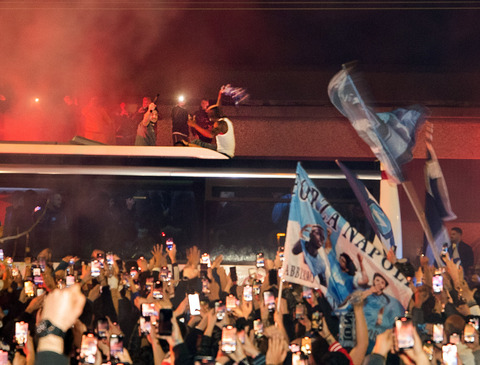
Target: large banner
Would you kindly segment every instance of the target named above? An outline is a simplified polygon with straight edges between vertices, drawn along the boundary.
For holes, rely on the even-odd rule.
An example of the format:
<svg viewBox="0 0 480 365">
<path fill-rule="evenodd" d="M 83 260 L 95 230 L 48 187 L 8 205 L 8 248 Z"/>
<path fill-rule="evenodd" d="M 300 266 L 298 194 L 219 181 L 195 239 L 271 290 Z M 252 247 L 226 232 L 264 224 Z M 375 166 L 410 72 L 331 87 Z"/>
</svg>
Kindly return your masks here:
<svg viewBox="0 0 480 365">
<path fill-rule="evenodd" d="M 365 301 L 365 311 L 370 339 L 374 341 L 377 334 L 383 332 L 388 328 L 392 328 L 395 317 L 404 315 L 404 310 L 412 295 L 406 278 L 387 259 L 384 253 L 378 249 L 344 219 L 328 202 L 315 186 L 299 163 L 293 192 L 287 229 L 285 248 L 284 277 L 287 281 L 314 288 L 320 288 L 334 309 L 347 308 L 350 294 L 357 290 L 368 290 L 370 294 Z"/>
</svg>

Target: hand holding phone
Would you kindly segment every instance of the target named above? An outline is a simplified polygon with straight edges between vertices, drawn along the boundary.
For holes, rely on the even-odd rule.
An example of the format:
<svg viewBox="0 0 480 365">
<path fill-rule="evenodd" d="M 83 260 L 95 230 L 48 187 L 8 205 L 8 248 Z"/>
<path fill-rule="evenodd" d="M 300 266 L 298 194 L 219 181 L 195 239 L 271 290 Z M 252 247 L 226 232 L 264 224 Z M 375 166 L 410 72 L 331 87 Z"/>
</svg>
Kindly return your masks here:
<svg viewBox="0 0 480 365">
<path fill-rule="evenodd" d="M 395 336 L 397 344 L 398 349 L 402 350 L 405 349 L 409 349 L 413 348 L 414 344 L 413 323 L 411 319 L 406 317 L 399 318 L 395 322 Z"/>
</svg>

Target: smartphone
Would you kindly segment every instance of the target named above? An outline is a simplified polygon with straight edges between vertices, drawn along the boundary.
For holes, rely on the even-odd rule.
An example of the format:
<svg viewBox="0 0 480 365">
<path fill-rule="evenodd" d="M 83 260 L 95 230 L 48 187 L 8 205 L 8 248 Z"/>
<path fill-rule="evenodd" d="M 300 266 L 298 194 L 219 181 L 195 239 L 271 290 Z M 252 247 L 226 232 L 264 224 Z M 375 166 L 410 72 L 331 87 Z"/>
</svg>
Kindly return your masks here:
<svg viewBox="0 0 480 365">
<path fill-rule="evenodd" d="M 112 252 L 108 252 L 106 255 L 106 258 L 107 264 L 110 268 L 111 267 L 114 265 L 114 254 Z"/>
<path fill-rule="evenodd" d="M 152 277 L 147 277 L 145 283 L 145 288 L 147 292 L 151 292 L 153 288 L 154 284 L 154 278 Z"/>
<path fill-rule="evenodd" d="M 133 278 L 135 278 L 137 276 L 138 272 L 137 267 L 131 267 L 129 271 L 130 276 Z"/>
<path fill-rule="evenodd" d="M 168 251 L 172 250 L 174 242 L 172 238 L 169 238 L 166 240 L 166 244 L 167 250 L 170 250 Z"/>
<path fill-rule="evenodd" d="M 3 249 L 0 249 L 0 260 L 3 261 L 4 259 L 4 253 Z"/>
<path fill-rule="evenodd" d="M 109 343 L 110 341 L 110 353 L 113 357 L 117 358 L 119 354 L 123 352 L 123 335 L 112 334 L 111 333 Z"/>
<path fill-rule="evenodd" d="M 430 362 L 431 360 L 432 362 L 434 355 L 434 344 L 430 341 L 426 341 L 423 345 L 423 350 L 427 356 Z"/>
<path fill-rule="evenodd" d="M 480 318 L 477 316 L 472 316 L 468 318 L 468 323 L 472 324 L 477 331 L 479 330 Z"/>
<path fill-rule="evenodd" d="M 100 274 L 101 264 L 100 266 L 100 261 L 96 260 L 92 260 L 91 263 L 91 276 L 94 277 L 98 277 Z"/>
<path fill-rule="evenodd" d="M 151 332 L 151 326 L 150 317 L 146 317 L 140 316 L 140 320 L 139 324 L 141 333 L 144 334 L 150 334 Z"/>
<path fill-rule="evenodd" d="M 153 303 L 142 303 L 142 307 L 141 305 L 142 311 L 142 316 L 147 317 L 157 317 L 158 315 L 158 313 L 155 308 L 155 304 Z"/>
<path fill-rule="evenodd" d="M 256 295 L 260 295 L 261 291 L 261 282 L 258 280 L 254 280 L 253 285 L 253 294 Z"/>
<path fill-rule="evenodd" d="M 403 317 L 396 320 L 394 330 L 395 328 L 395 336 L 397 343 L 397 347 L 400 349 L 408 349 L 413 348 L 414 344 L 414 338 L 413 333 L 414 329 L 413 327 L 413 323 L 411 319 L 406 317 Z"/>
<path fill-rule="evenodd" d="M 41 268 L 39 267 L 32 267 L 32 275 L 35 276 L 41 276 Z"/>
<path fill-rule="evenodd" d="M 253 290 L 252 286 L 248 285 L 246 285 L 243 290 L 243 297 L 244 301 L 249 302 L 251 302 L 253 299 Z"/>
<path fill-rule="evenodd" d="M 8 355 L 9 355 L 8 351 L 0 350 L 0 365 L 9 365 Z"/>
<path fill-rule="evenodd" d="M 160 279 L 163 281 L 170 281 L 171 279 L 171 273 L 168 268 L 167 266 L 163 266 L 160 271 Z"/>
<path fill-rule="evenodd" d="M 253 323 L 254 334 L 257 338 L 263 336 L 264 328 L 263 323 L 261 319 L 255 319 Z"/>
<path fill-rule="evenodd" d="M 297 304 L 295 310 L 295 319 L 303 319 L 304 317 L 304 306 L 301 304 Z"/>
<path fill-rule="evenodd" d="M 293 353 L 300 352 L 301 350 L 300 345 L 296 343 L 291 343 L 289 346 L 289 350 Z"/>
<path fill-rule="evenodd" d="M 36 296 L 40 296 L 44 294 L 45 294 L 45 289 L 43 288 L 37 288 L 36 292 Z"/>
<path fill-rule="evenodd" d="M 97 332 L 97 336 L 102 339 L 107 338 L 108 334 L 109 326 L 108 320 L 105 318 L 101 318 L 97 320 L 97 327 L 96 325 Z"/>
<path fill-rule="evenodd" d="M 200 315 L 200 305 L 199 296 L 196 292 L 195 294 L 188 294 L 188 298 L 190 310 L 190 314 L 193 315 Z"/>
<path fill-rule="evenodd" d="M 219 301 L 215 303 L 215 311 L 217 319 L 217 321 L 221 321 L 224 319 L 226 312 L 226 308 L 222 301 Z"/>
<path fill-rule="evenodd" d="M 72 275 L 67 275 L 66 278 L 66 286 L 69 287 L 75 284 L 75 277 Z"/>
<path fill-rule="evenodd" d="M 281 261 L 282 262 L 283 262 L 285 258 L 284 253 L 284 246 L 280 246 L 278 249 L 278 254 Z"/>
<path fill-rule="evenodd" d="M 442 354 L 443 364 L 448 365 L 457 365 L 457 346 L 454 344 L 449 343 L 451 344 L 442 345 Z"/>
<path fill-rule="evenodd" d="M 236 350 L 236 328 L 230 325 L 223 327 L 222 332 L 221 344 L 221 348 L 222 352 L 227 353 L 234 353 Z"/>
<path fill-rule="evenodd" d="M 170 336 L 172 333 L 172 323 L 171 321 L 173 316 L 173 312 L 172 309 L 161 309 L 159 313 L 159 315 L 157 323 L 157 331 L 158 335 L 163 336 Z"/>
<path fill-rule="evenodd" d="M 311 353 L 311 338 L 309 337 L 304 337 L 302 338 L 301 347 L 301 352 L 302 352 L 306 355 L 310 355 Z"/>
<path fill-rule="evenodd" d="M 469 323 L 467 323 L 464 328 L 464 342 L 467 343 L 474 343 L 475 339 L 475 333 L 476 331 L 473 325 Z"/>
<path fill-rule="evenodd" d="M 44 272 L 46 267 L 46 261 L 45 257 L 39 257 L 38 259 L 38 263 L 42 272 Z"/>
<path fill-rule="evenodd" d="M 236 268 L 237 267 L 234 266 L 230 267 L 230 277 L 233 283 L 237 282 L 238 280 L 237 274 L 236 272 Z"/>
<path fill-rule="evenodd" d="M 208 265 L 205 263 L 201 263 L 200 266 L 200 279 L 207 279 L 208 273 Z"/>
<path fill-rule="evenodd" d="M 433 342 L 436 343 L 442 343 L 444 340 L 444 327 L 442 323 L 438 323 L 433 325 Z"/>
<path fill-rule="evenodd" d="M 211 267 L 211 263 L 210 256 L 208 253 L 204 253 L 203 255 L 202 253 L 201 259 L 201 263 L 203 264 L 207 264 L 207 267 Z"/>
<path fill-rule="evenodd" d="M 260 252 L 260 253 L 257 254 L 256 263 L 257 268 L 263 267 L 265 266 L 264 255 L 264 254 Z"/>
<path fill-rule="evenodd" d="M 236 297 L 231 294 L 226 297 L 226 307 L 227 311 L 231 311 L 237 307 L 237 301 Z"/>
<path fill-rule="evenodd" d="M 441 293 L 443 290 L 443 277 L 441 274 L 437 274 L 433 276 L 432 281 L 433 289 L 434 293 Z"/>
<path fill-rule="evenodd" d="M 323 330 L 323 313 L 318 311 L 312 313 L 312 318 L 311 322 L 312 330 L 321 331 Z"/>
<path fill-rule="evenodd" d="M 270 313 L 275 311 L 275 298 L 273 292 L 269 291 L 266 291 L 262 294 L 264 294 L 264 303 Z"/>
<path fill-rule="evenodd" d="M 19 322 L 15 322 L 15 341 L 17 348 L 23 348 L 25 345 L 27 341 L 28 335 L 28 323 L 26 322 L 21 321 Z"/>
<path fill-rule="evenodd" d="M 43 277 L 40 275 L 36 276 L 33 276 L 33 283 L 36 285 L 42 285 L 44 284 Z M 40 270 L 39 268 L 38 270 Z"/>
<path fill-rule="evenodd" d="M 34 284 L 32 281 L 25 281 L 24 284 L 25 293 L 27 297 L 32 297 L 35 295 Z"/>
<path fill-rule="evenodd" d="M 278 279 L 277 281 L 278 275 L 278 271 L 276 269 L 272 269 L 268 271 L 269 280 L 269 284 L 272 285 L 277 285 L 278 283 Z"/>
<path fill-rule="evenodd" d="M 12 268 L 12 276 L 15 277 L 19 275 L 20 274 L 19 270 L 17 266 L 13 267 Z"/>
<path fill-rule="evenodd" d="M 96 359 L 97 347 L 97 339 L 93 333 L 85 333 L 82 337 L 80 356 L 83 363 L 90 364 L 94 364 Z"/>
</svg>

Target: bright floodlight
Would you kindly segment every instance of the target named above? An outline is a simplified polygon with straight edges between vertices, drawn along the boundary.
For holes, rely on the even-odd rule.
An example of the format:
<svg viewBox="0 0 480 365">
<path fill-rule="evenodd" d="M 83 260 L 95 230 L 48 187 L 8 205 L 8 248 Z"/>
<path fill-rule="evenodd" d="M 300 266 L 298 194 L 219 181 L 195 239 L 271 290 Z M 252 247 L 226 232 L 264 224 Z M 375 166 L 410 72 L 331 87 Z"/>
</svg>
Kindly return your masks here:
<svg viewBox="0 0 480 365">
<path fill-rule="evenodd" d="M 33 100 L 37 103 L 39 102 L 39 98 L 37 97 Z"/>
<path fill-rule="evenodd" d="M 179 103 L 180 102 L 184 102 L 185 101 L 185 97 L 182 95 L 181 94 L 178 98 Z"/>
</svg>

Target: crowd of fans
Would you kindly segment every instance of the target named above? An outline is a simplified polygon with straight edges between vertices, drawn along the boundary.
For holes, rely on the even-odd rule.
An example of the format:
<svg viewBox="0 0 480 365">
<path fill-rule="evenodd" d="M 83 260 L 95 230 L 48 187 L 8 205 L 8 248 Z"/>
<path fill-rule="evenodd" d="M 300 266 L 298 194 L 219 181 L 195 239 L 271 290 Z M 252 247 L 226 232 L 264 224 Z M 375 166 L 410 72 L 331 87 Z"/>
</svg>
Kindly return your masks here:
<svg viewBox="0 0 480 365">
<path fill-rule="evenodd" d="M 397 321 L 394 328 L 378 335 L 373 350 L 367 355 L 368 333 L 363 302 L 371 294 L 369 290 L 355 292 L 348 301 L 354 314 L 355 340 L 352 346 L 342 346 L 342 322 L 320 291 L 281 281 L 283 251 L 280 247 L 274 260 L 260 259 L 248 267 L 248 273 L 240 273 L 244 268 L 222 265 L 222 255 L 212 259 L 195 246 L 186 251 L 187 263 L 178 266 L 176 245 L 167 239 L 164 245 L 154 245 L 150 257 L 142 256 L 133 261 L 124 261 L 114 253 L 94 250 L 90 260 L 82 261 L 72 256 L 66 256 L 58 263 L 51 263 L 52 251 L 46 248 L 34 258 L 27 257 L 23 263 L 15 263 L 7 256 L 1 262 L 0 323 L 1 343 L 0 364 L 65 364 L 70 363 L 113 364 L 266 364 L 395 364 L 403 362 L 407 364 L 454 364 L 447 358 L 458 359 L 458 364 L 480 364 L 479 324 L 480 312 L 479 304 L 478 278 L 474 276 L 466 280 L 461 267 L 444 255 L 445 269 L 436 269 L 423 255 L 417 270 L 410 263 L 397 262 L 392 250 L 387 256 L 409 279 L 413 294 L 405 316 Z"/>
</svg>

